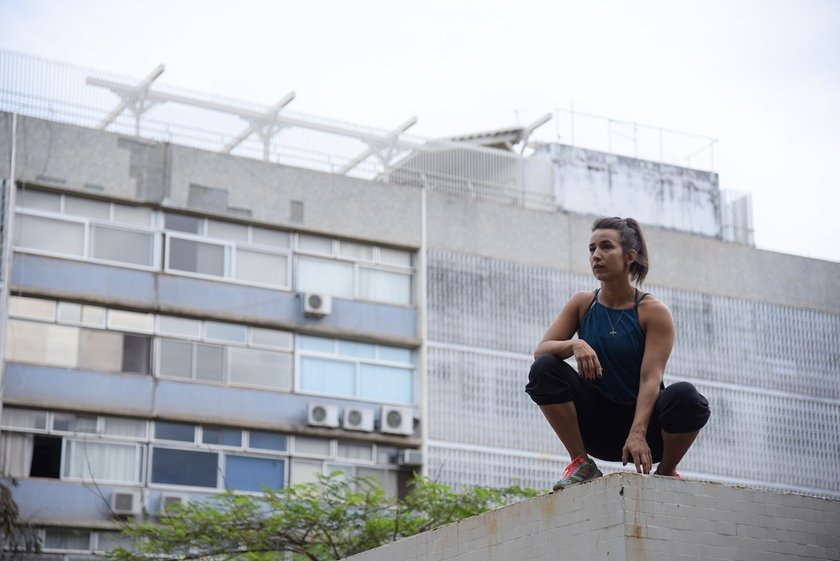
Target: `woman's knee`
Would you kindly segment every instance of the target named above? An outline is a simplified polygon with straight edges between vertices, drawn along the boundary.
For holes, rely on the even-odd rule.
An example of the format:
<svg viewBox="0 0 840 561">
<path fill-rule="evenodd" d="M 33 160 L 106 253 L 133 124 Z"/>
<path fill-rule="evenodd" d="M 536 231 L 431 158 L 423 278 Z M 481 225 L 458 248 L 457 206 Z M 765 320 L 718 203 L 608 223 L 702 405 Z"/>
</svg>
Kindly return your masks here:
<svg viewBox="0 0 840 561">
<path fill-rule="evenodd" d="M 532 365 L 529 374 L 529 380 L 525 390 L 535 402 L 541 405 L 560 402 L 569 400 L 570 385 L 571 377 L 576 377 L 577 375 L 574 369 L 562 359 L 555 355 L 547 354 L 536 359 Z"/>
<path fill-rule="evenodd" d="M 707 399 L 690 382 L 678 382 L 668 386 L 662 391 L 658 400 L 658 408 L 660 412 L 660 422 L 663 430 L 670 433 L 680 433 L 693 432 L 701 429 L 707 422 L 711 413 Z"/>
</svg>

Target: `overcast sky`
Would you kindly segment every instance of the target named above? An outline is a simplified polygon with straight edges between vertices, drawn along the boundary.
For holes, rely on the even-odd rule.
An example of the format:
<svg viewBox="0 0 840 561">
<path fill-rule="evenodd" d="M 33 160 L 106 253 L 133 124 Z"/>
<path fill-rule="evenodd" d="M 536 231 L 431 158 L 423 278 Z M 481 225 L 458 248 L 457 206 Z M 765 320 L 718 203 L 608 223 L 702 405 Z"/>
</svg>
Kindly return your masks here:
<svg viewBox="0 0 840 561">
<path fill-rule="evenodd" d="M 160 82 L 272 105 L 290 90 L 298 94 L 289 109 L 384 128 L 393 128 L 412 116 L 420 118 L 411 133 L 436 137 L 526 123 L 556 108 L 568 108 L 717 138 L 713 162 L 723 188 L 752 192 L 757 245 L 763 249 L 840 261 L 840 0 L 567 1 L 363 0 L 230 1 L 190 0 L 0 0 L 0 47 L 140 78 L 162 62 L 167 69 Z M 551 139 L 559 132 L 551 122 L 540 130 L 540 138 Z"/>
</svg>

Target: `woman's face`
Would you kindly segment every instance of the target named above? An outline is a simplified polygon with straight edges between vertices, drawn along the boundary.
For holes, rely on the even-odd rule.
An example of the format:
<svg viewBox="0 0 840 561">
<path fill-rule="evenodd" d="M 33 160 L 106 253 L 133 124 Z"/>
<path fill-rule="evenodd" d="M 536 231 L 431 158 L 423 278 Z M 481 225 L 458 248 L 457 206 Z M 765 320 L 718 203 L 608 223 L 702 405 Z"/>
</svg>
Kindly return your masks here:
<svg viewBox="0 0 840 561">
<path fill-rule="evenodd" d="M 613 229 L 597 229 L 592 233 L 589 246 L 590 258 L 590 264 L 593 274 L 597 279 L 602 280 L 620 275 L 627 276 L 630 265 L 636 257 L 634 249 L 626 255 L 620 241 L 620 233 Z"/>
</svg>

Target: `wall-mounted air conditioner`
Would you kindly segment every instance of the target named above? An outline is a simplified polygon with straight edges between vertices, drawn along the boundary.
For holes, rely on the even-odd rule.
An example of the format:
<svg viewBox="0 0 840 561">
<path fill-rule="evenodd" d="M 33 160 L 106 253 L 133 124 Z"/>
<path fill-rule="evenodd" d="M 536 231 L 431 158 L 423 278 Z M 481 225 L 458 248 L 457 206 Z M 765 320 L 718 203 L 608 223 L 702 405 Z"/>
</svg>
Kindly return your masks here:
<svg viewBox="0 0 840 561">
<path fill-rule="evenodd" d="M 414 419 L 413 410 L 408 408 L 389 406 L 383 406 L 381 412 L 380 431 L 384 433 L 404 435 L 412 435 L 414 431 Z"/>
<path fill-rule="evenodd" d="M 115 515 L 135 515 L 141 513 L 141 497 L 139 491 L 121 491 L 119 492 L 113 492 L 110 497 L 110 510 Z"/>
<path fill-rule="evenodd" d="M 343 412 L 343 419 L 342 426 L 347 430 L 370 432 L 374 430 L 374 411 L 371 409 L 355 407 L 346 407 Z"/>
<path fill-rule="evenodd" d="M 188 504 L 188 498 L 186 495 L 178 494 L 165 493 L 161 495 L 160 501 L 159 514 L 161 516 L 168 516 L 173 514 Z"/>
<path fill-rule="evenodd" d="M 404 449 L 405 450 L 400 450 L 397 456 L 397 465 L 403 466 L 418 467 L 423 465 L 423 455 L 420 450 Z"/>
<path fill-rule="evenodd" d="M 337 406 L 333 404 L 313 403 L 308 404 L 307 419 L 307 423 L 311 426 L 329 427 L 334 428 L 339 427 L 339 410 Z"/>
<path fill-rule="evenodd" d="M 303 309 L 304 315 L 311 317 L 322 317 L 330 314 L 331 310 L 332 300 L 330 295 L 319 293 L 303 293 Z"/>
</svg>

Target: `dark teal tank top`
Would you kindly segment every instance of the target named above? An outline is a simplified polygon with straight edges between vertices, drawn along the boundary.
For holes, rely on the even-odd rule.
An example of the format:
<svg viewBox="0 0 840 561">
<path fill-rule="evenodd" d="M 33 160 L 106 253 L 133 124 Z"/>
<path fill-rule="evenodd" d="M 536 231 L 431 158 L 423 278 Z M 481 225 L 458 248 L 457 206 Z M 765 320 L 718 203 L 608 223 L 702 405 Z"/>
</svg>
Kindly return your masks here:
<svg viewBox="0 0 840 561">
<path fill-rule="evenodd" d="M 616 400 L 624 402 L 635 402 L 638 396 L 641 366 L 645 347 L 645 334 L 642 330 L 638 318 L 638 305 L 648 294 L 637 295 L 633 308 L 620 310 L 608 308 L 598 303 L 598 293 L 600 289 L 596 289 L 594 298 L 583 318 L 578 333 L 579 338 L 587 342 L 597 354 L 604 374 L 593 382 Z M 660 389 L 665 389 L 663 384 Z"/>
</svg>

